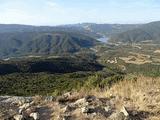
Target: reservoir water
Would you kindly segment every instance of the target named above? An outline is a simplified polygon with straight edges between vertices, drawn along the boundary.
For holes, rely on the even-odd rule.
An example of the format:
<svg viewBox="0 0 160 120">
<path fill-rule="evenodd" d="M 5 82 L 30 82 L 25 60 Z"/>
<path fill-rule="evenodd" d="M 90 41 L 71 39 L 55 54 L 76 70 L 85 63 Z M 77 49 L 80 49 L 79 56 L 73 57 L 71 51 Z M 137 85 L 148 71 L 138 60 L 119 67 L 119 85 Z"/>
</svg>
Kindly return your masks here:
<svg viewBox="0 0 160 120">
<path fill-rule="evenodd" d="M 104 42 L 102 43 L 107 43 L 107 42 L 109 38 L 105 36 L 101 37 L 103 38 L 96 39 L 99 41 Z"/>
</svg>

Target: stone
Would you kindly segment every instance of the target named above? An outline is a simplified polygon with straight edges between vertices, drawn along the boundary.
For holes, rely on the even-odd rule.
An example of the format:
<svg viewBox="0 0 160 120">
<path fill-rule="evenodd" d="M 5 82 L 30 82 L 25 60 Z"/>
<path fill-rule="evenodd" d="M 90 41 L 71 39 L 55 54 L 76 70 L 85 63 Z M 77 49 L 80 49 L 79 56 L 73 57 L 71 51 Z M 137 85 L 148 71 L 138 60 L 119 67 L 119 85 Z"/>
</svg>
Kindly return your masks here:
<svg viewBox="0 0 160 120">
<path fill-rule="evenodd" d="M 73 104 L 78 107 L 83 107 L 88 105 L 88 101 L 87 103 L 85 98 L 83 98 L 78 100 Z"/>
<path fill-rule="evenodd" d="M 94 108 L 93 107 L 89 107 L 88 106 L 81 108 L 83 114 L 84 113 L 90 114 L 95 112 Z"/>
<path fill-rule="evenodd" d="M 120 112 L 122 112 L 127 118 L 129 115 L 129 114 L 124 106 L 123 106 Z"/>
<path fill-rule="evenodd" d="M 17 99 L 19 105 L 21 106 L 26 103 L 29 103 L 33 101 L 31 97 L 19 97 L 15 98 Z"/>
<path fill-rule="evenodd" d="M 111 111 L 111 107 L 110 106 L 106 106 L 105 108 L 104 106 L 104 109 L 106 112 L 110 112 Z"/>
<path fill-rule="evenodd" d="M 32 113 L 36 112 L 36 107 L 31 107 L 25 110 L 26 115 L 27 114 L 30 115 Z"/>
<path fill-rule="evenodd" d="M 91 96 L 89 95 L 85 97 L 85 101 L 87 102 L 91 102 L 96 100 L 96 97 L 95 96 Z"/>
<path fill-rule="evenodd" d="M 19 114 L 23 114 L 24 110 L 23 108 L 20 108 L 18 111 Z"/>
<path fill-rule="evenodd" d="M 23 104 L 23 105 L 18 108 L 20 109 L 26 109 L 30 107 L 30 103 L 27 103 Z"/>
<path fill-rule="evenodd" d="M 13 118 L 16 120 L 24 120 L 24 119 L 23 115 L 15 115 Z"/>
<path fill-rule="evenodd" d="M 19 100 L 18 103 L 18 105 L 23 106 L 21 105 L 25 104 L 25 99 L 21 100 Z"/>
<path fill-rule="evenodd" d="M 29 116 L 33 118 L 35 120 L 39 120 L 40 118 L 40 116 L 38 112 L 34 112 L 36 113 L 31 113 Z"/>
<path fill-rule="evenodd" d="M 67 98 L 71 97 L 72 93 L 70 92 L 68 92 L 64 94 L 63 93 L 63 97 Z"/>
</svg>

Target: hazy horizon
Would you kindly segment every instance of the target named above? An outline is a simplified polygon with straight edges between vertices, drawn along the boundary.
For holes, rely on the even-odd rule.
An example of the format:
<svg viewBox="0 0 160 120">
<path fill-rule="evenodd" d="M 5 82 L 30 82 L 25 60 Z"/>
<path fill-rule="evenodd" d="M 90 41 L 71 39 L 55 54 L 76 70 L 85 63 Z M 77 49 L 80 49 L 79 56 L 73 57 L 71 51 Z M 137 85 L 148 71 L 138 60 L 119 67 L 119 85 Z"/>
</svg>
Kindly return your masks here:
<svg viewBox="0 0 160 120">
<path fill-rule="evenodd" d="M 70 1 L 64 0 L 29 0 L 0 0 L 0 24 L 21 24 L 26 25 L 47 26 L 64 25 L 71 24 L 86 23 L 90 23 L 105 24 L 103 23 L 112 24 L 139 24 L 146 23 L 154 21 L 159 21 L 160 19 L 160 0 L 143 0 L 139 1 L 131 0 L 68 0 Z"/>
<path fill-rule="evenodd" d="M 46 26 L 52 26 L 50 27 L 55 26 L 59 26 L 72 25 L 85 24 L 113 24 L 117 25 L 115 24 L 119 25 L 123 24 L 121 25 L 126 24 L 126 25 L 129 24 L 127 25 L 132 24 L 130 25 L 134 24 L 132 25 L 136 24 L 134 25 L 138 24 L 136 25 L 141 24 L 145 24 L 153 22 L 158 22 L 156 21 L 148 21 L 150 22 L 138 23 L 98 23 L 94 22 L 96 23 L 91 22 L 87 22 L 77 23 L 73 23 L 59 24 L 54 24 L 56 25 L 52 24 L 54 25 L 50 24 L 46 25 L 48 24 L 44 25 L 46 24 L 30 24 L 16 23 L 0 23 L 2 25 L 19 25 L 32 26 L 43 26 L 41 27 Z"/>
</svg>

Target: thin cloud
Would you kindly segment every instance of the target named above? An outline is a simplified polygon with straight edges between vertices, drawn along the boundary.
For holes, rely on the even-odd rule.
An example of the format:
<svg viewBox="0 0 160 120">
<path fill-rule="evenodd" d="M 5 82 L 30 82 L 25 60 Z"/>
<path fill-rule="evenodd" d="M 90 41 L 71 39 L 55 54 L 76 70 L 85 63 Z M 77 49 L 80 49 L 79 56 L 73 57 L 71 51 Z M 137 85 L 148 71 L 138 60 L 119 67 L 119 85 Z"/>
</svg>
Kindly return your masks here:
<svg viewBox="0 0 160 120">
<path fill-rule="evenodd" d="M 84 22 L 108 23 L 136 23 L 140 22 L 140 23 L 152 20 L 156 20 L 154 21 L 160 20 L 160 0 L 138 0 L 140 1 L 132 0 L 13 0 L 0 0 L 0 23 L 10 23 L 40 25 L 47 25 L 68 24 Z"/>
<path fill-rule="evenodd" d="M 59 5 L 57 3 L 52 0 L 53 1 L 49 0 L 47 2 L 46 0 L 46 5 L 50 7 L 57 7 Z"/>
</svg>

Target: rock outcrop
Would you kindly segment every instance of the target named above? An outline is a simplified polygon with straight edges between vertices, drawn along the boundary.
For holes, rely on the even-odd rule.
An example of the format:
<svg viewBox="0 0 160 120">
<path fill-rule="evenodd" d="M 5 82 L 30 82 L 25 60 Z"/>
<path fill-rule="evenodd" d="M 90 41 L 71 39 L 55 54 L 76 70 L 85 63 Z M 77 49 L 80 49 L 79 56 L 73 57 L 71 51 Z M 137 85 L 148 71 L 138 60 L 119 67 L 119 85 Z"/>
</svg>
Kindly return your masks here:
<svg viewBox="0 0 160 120">
<path fill-rule="evenodd" d="M 50 96 L 46 97 L 34 98 L 30 98 L 30 101 L 29 99 L 24 97 L 22 101 L 18 99 L 16 99 L 17 101 L 11 97 L 0 97 L 0 103 L 1 107 L 3 104 L 3 109 L 6 108 L 3 112 L 1 110 L 0 119 L 23 120 L 51 120 L 49 119 L 58 120 L 144 120 L 139 117 L 136 116 L 138 116 L 138 112 L 134 109 L 130 109 L 128 105 L 124 106 L 122 105 L 119 109 L 116 107 L 117 103 L 117 99 L 121 99 L 117 96 L 112 96 L 108 98 L 107 97 L 101 98 L 95 97 L 97 96 L 90 95 L 78 97 L 75 94 L 71 93 L 67 93 L 57 98 Z"/>
</svg>

